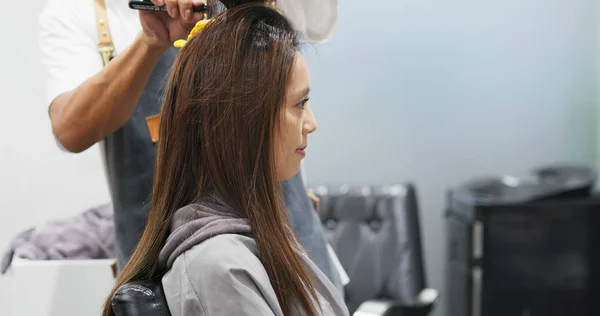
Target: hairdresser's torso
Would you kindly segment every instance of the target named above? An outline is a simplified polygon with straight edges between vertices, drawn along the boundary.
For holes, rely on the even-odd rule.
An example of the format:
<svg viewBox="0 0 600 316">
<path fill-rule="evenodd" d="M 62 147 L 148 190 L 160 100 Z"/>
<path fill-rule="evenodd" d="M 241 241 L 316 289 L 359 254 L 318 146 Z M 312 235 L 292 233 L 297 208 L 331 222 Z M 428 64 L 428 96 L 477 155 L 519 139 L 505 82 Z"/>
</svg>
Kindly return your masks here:
<svg viewBox="0 0 600 316">
<path fill-rule="evenodd" d="M 241 235 L 225 234 L 206 240 L 180 255 L 162 280 L 168 305 L 173 316 L 184 315 L 203 315 L 207 316 L 238 315 L 284 316 L 279 305 L 277 298 L 266 271 L 261 262 L 259 253 L 255 242 L 252 238 Z M 318 315 L 337 316 L 346 316 L 348 312 L 341 296 L 335 287 L 314 263 L 303 254 L 299 256 L 306 269 L 319 298 L 322 310 Z M 303 315 L 295 311 L 290 316 L 299 316 Z"/>
</svg>

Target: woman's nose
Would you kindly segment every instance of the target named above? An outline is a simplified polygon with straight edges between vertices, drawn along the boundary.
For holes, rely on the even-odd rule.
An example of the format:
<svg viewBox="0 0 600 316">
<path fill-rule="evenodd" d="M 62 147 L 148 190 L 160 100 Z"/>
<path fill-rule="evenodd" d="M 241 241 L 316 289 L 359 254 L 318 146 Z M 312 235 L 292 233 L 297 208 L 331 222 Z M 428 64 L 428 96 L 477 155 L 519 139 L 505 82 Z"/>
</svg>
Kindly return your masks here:
<svg viewBox="0 0 600 316">
<path fill-rule="evenodd" d="M 317 130 L 317 122 L 313 112 L 309 105 L 307 104 L 304 110 L 305 116 L 304 122 L 303 125 L 303 133 L 306 135 L 311 133 Z"/>
</svg>

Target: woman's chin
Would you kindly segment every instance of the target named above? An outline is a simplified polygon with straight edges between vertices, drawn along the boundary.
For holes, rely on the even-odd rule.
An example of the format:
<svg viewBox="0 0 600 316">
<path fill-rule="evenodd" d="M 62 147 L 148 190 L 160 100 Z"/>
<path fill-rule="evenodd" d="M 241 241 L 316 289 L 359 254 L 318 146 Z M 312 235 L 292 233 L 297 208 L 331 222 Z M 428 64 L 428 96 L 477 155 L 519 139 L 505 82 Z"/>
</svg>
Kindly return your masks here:
<svg viewBox="0 0 600 316">
<path fill-rule="evenodd" d="M 298 163 L 297 168 L 290 168 L 290 169 L 285 171 L 277 174 L 277 181 L 285 181 L 290 179 L 294 177 L 300 170 L 300 163 Z"/>
</svg>

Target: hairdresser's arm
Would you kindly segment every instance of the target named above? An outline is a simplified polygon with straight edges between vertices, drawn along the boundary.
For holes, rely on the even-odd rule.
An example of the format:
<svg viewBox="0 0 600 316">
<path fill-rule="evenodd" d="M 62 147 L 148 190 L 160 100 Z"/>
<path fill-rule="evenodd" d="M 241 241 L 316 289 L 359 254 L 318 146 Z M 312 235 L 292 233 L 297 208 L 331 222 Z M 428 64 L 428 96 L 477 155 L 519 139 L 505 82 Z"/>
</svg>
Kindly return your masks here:
<svg viewBox="0 0 600 316">
<path fill-rule="evenodd" d="M 88 79 L 76 88 L 60 95 L 53 101 L 50 107 L 50 115 L 53 131 L 60 144 L 67 150 L 73 152 L 81 152 L 120 128 L 130 117 L 139 99 L 145 85 L 156 63 L 165 51 L 165 47 L 148 45 L 148 41 L 144 39 L 145 33 L 141 33 L 131 46 L 113 60 L 101 71 Z"/>
</svg>

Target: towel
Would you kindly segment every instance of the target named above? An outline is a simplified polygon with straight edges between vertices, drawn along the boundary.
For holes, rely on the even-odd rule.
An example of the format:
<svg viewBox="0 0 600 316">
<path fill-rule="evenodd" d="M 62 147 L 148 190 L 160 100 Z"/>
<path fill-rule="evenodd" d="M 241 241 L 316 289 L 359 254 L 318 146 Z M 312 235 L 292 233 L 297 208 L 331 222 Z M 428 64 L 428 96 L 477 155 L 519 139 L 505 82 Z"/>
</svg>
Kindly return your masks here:
<svg viewBox="0 0 600 316">
<path fill-rule="evenodd" d="M 112 203 L 108 203 L 87 210 L 80 214 L 61 220 L 52 221 L 38 227 L 29 228 L 15 236 L 4 255 L 0 264 L 0 273 L 4 274 L 10 266 L 13 258 L 17 257 L 32 260 L 57 260 L 80 259 L 111 259 L 116 257 Z"/>
</svg>

